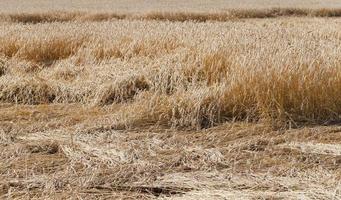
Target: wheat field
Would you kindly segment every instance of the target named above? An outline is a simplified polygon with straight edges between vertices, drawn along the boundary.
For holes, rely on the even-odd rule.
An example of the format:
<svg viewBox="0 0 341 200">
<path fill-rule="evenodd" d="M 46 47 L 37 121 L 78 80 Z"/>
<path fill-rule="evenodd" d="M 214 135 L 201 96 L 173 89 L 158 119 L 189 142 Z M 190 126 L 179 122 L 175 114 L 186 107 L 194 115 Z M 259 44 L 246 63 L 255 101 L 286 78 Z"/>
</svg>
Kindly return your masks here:
<svg viewBox="0 0 341 200">
<path fill-rule="evenodd" d="M 306 199 L 341 199 L 341 2 L 334 0 L 322 1 L 318 0 L 288 1 L 267 0 L 219 1 L 158 1 L 154 0 L 100 1 L 77 0 L 73 1 L 0 1 L 0 199 Z"/>
</svg>

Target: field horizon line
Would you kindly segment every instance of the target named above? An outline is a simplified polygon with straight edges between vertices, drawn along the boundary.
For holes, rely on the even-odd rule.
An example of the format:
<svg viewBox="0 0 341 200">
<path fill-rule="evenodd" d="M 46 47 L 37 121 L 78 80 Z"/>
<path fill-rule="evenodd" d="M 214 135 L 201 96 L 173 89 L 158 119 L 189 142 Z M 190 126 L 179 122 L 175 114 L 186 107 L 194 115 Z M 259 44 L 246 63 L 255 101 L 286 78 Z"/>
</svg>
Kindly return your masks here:
<svg viewBox="0 0 341 200">
<path fill-rule="evenodd" d="M 272 7 L 274 8 L 254 9 L 228 9 L 221 11 L 206 12 L 190 11 L 149 11 L 138 13 L 129 12 L 131 13 L 98 12 L 72 11 L 64 11 L 58 10 L 43 12 L 33 12 L 11 13 L 0 13 L 0 22 L 25 23 L 31 24 L 40 23 L 65 22 L 80 21 L 88 21 L 92 22 L 124 19 L 131 20 L 146 20 L 167 21 L 178 22 L 193 21 L 197 22 L 216 21 L 222 22 L 239 19 L 273 18 L 282 17 L 341 17 L 341 8 L 317 8 L 319 9 L 308 8 Z"/>
</svg>

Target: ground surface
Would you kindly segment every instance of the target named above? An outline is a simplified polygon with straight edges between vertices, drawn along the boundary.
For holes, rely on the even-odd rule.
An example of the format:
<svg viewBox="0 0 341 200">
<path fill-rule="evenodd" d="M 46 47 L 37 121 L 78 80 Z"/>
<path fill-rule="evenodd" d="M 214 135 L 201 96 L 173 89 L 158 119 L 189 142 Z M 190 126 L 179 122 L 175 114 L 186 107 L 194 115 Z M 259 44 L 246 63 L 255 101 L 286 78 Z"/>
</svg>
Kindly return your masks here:
<svg viewBox="0 0 341 200">
<path fill-rule="evenodd" d="M 269 8 L 278 7 L 301 8 L 341 8 L 341 2 L 337 0 L 302 0 L 298 1 L 292 0 L 287 1 L 277 0 L 200 0 L 190 0 L 186 1 L 176 0 L 117 0 L 113 1 L 107 0 L 96 0 L 92 1 L 88 0 L 74 0 L 70 1 L 66 0 L 55 1 L 35 0 L 28 1 L 24 0 L 16 0 L 14 4 L 11 0 L 2 0 L 0 3 L 0 10 L 3 12 L 42 12 L 54 10 L 63 11 L 74 11 L 76 10 L 100 12 L 135 12 L 158 11 L 194 11 L 192 12 L 201 11 L 217 11 L 226 9 L 243 8 Z"/>
<path fill-rule="evenodd" d="M 341 199 L 341 18 L 340 3 L 336 1 L 257 1 L 194 1 L 78 1 L 0 1 L 0 199 L 226 199 Z"/>
</svg>

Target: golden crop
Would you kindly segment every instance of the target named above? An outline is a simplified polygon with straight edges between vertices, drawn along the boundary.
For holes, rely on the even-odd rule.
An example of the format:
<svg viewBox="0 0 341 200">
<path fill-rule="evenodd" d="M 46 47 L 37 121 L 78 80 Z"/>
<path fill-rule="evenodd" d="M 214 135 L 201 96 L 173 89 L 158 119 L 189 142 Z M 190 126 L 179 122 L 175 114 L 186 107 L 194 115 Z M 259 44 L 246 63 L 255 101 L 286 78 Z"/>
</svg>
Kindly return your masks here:
<svg viewBox="0 0 341 200">
<path fill-rule="evenodd" d="M 341 199 L 341 4 L 339 0 L 311 0 L 291 1 L 269 0 L 114 0 L 62 0 L 58 1 L 36 0 L 1 0 L 0 5 L 0 199 Z"/>
</svg>

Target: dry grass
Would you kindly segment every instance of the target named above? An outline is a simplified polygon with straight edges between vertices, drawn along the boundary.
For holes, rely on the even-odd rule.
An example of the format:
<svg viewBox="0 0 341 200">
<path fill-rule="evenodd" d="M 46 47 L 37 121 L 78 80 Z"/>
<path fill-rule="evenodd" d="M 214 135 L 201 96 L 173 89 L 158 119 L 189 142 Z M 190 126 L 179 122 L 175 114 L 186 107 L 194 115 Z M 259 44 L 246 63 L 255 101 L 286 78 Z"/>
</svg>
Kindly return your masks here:
<svg viewBox="0 0 341 200">
<path fill-rule="evenodd" d="M 247 199 L 341 199 L 341 66 L 340 3 L 334 0 L 316 1 L 305 0 L 298 2 L 272 0 L 268 2 L 256 0 L 228 1 L 166 1 L 145 1 L 127 0 L 92 2 L 75 0 L 67 3 L 63 0 L 53 3 L 41 0 L 11 4 L 4 0 L 0 4 L 0 199 L 19 199 Z M 131 5 L 138 5 L 139 11 L 135 10 Z"/>
<path fill-rule="evenodd" d="M 106 105 L 114 103 L 126 103 L 126 108 L 121 118 L 129 126 L 146 122 L 168 126 L 200 128 L 212 126 L 218 123 L 231 120 L 266 121 L 279 125 L 298 126 L 303 123 L 316 124 L 340 123 L 341 85 L 340 39 L 337 27 L 340 23 L 340 19 L 306 19 L 292 27 L 299 18 L 266 21 L 254 20 L 248 22 L 202 23 L 188 22 L 184 23 L 136 21 L 124 21 L 93 23 L 61 23 L 30 25 L 10 24 L 1 26 L 6 27 L 0 35 L 1 44 L 0 53 L 3 58 L 2 73 L 0 80 L 0 98 L 2 102 L 30 104 L 75 102 L 96 105 Z"/>
</svg>

